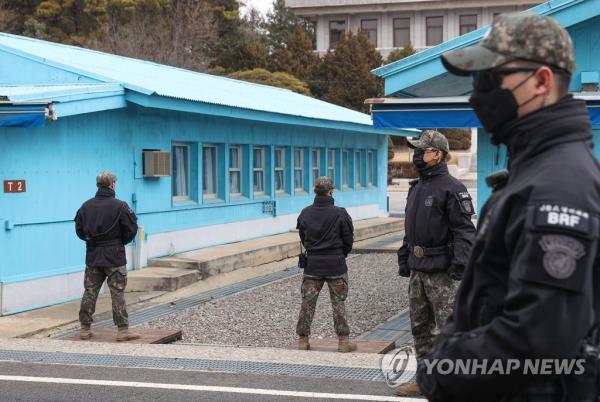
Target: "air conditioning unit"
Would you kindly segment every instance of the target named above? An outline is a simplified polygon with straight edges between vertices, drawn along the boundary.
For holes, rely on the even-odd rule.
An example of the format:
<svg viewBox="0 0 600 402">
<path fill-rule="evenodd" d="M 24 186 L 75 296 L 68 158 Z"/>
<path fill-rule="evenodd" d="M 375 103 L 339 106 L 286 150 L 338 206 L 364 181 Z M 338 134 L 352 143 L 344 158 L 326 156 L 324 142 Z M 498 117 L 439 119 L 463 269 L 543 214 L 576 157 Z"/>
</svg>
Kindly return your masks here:
<svg viewBox="0 0 600 402">
<path fill-rule="evenodd" d="M 167 177 L 171 175 L 170 152 L 159 151 L 155 150 L 144 150 L 143 153 L 144 177 Z"/>
</svg>

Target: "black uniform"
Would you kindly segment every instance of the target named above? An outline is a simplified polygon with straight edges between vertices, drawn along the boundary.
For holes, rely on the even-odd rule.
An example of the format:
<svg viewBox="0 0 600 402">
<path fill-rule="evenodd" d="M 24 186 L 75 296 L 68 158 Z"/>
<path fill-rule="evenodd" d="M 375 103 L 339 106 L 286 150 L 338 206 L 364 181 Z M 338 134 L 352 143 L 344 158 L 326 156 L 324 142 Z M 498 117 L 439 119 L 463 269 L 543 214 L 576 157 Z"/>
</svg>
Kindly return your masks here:
<svg viewBox="0 0 600 402">
<path fill-rule="evenodd" d="M 474 212 L 470 196 L 465 187 L 460 181 L 450 175 L 446 163 L 441 162 L 423 172 L 420 179 L 411 182 L 407 200 L 405 220 L 406 224 L 403 244 L 398 253 L 401 275 L 408 276 L 410 270 L 432 273 L 437 272 L 447 272 L 451 266 L 460 274 L 466 265 L 475 229 L 470 217 Z M 418 257 L 420 250 L 415 253 L 415 246 L 423 248 L 423 256 Z"/>
<path fill-rule="evenodd" d="M 136 216 L 126 203 L 115 198 L 115 192 L 107 187 L 99 187 L 95 197 L 85 202 L 77 212 L 75 219 L 76 225 L 76 232 L 79 238 L 86 241 L 86 265 L 91 267 L 104 268 L 126 266 L 126 258 L 124 245 L 132 241 L 136 234 L 138 229 Z"/>
<path fill-rule="evenodd" d="M 600 170 L 592 151 L 592 135 L 585 103 L 567 96 L 555 104 L 527 115 L 513 125 L 508 143 L 510 176 L 505 186 L 495 191 L 483 209 L 478 232 L 461 287 L 457 294 L 454 315 L 437 339 L 433 350 L 426 359 L 500 359 L 571 358 L 580 357 L 581 344 L 594 322 L 593 299 L 593 267 L 597 266 L 600 205 Z M 418 381 L 424 393 L 433 401 L 559 401 L 570 378 L 547 376 L 523 376 L 520 370 L 509 375 L 442 375 L 434 370 L 432 375 L 427 375 L 422 363 L 419 368 Z"/>
<path fill-rule="evenodd" d="M 353 228 L 352 219 L 344 208 L 334 206 L 334 201 L 332 197 L 322 196 L 316 196 L 312 205 L 303 209 L 297 220 L 297 227 L 302 242 L 307 250 L 308 263 L 304 274 L 318 276 L 330 276 L 341 275 L 347 272 L 345 258 L 353 248 Z"/>
</svg>

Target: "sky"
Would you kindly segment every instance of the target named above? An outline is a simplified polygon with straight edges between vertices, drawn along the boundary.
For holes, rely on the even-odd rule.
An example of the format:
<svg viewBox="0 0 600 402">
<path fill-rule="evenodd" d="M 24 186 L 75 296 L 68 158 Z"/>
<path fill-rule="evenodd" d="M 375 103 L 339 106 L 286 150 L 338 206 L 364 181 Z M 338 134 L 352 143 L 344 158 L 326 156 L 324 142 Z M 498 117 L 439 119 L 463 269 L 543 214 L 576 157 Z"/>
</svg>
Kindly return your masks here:
<svg viewBox="0 0 600 402">
<path fill-rule="evenodd" d="M 264 15 L 266 15 L 267 11 L 270 9 L 273 2 L 273 0 L 242 0 L 242 2 L 246 3 L 246 7 L 241 8 L 245 11 L 246 8 L 250 6 L 258 10 Z"/>
</svg>

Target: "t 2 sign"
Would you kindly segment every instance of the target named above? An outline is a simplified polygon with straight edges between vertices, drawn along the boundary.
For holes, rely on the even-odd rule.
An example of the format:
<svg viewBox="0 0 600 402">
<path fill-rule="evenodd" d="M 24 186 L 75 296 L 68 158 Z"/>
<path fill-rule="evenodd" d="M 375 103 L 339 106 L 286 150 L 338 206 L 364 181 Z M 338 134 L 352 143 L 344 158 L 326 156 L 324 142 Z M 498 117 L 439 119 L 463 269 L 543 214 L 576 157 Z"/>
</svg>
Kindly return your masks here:
<svg viewBox="0 0 600 402">
<path fill-rule="evenodd" d="M 21 193 L 26 192 L 26 181 L 24 180 L 4 180 L 4 193 Z"/>
</svg>

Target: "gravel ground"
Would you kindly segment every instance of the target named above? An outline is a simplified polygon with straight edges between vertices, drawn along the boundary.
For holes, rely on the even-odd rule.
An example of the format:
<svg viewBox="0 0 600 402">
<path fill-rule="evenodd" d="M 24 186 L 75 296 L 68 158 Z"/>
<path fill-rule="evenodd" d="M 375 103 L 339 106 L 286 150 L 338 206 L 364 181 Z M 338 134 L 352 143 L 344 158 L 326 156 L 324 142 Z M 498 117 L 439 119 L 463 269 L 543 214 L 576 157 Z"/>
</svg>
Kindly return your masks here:
<svg viewBox="0 0 600 402">
<path fill-rule="evenodd" d="M 301 301 L 300 293 L 301 275 L 253 289 L 222 299 L 206 303 L 189 309 L 180 314 L 169 316 L 147 323 L 143 326 L 158 329 L 182 328 L 183 332 L 183 343 L 193 343 L 269 347 L 287 347 L 296 340 L 295 328 Z M 377 325 L 397 314 L 408 306 L 408 279 L 399 277 L 397 273 L 395 254 L 362 254 L 348 260 L 349 274 L 349 294 L 346 305 L 352 338 L 372 329 Z M 331 307 L 327 285 L 326 284 L 320 294 L 312 329 L 312 337 L 334 337 Z"/>
</svg>

